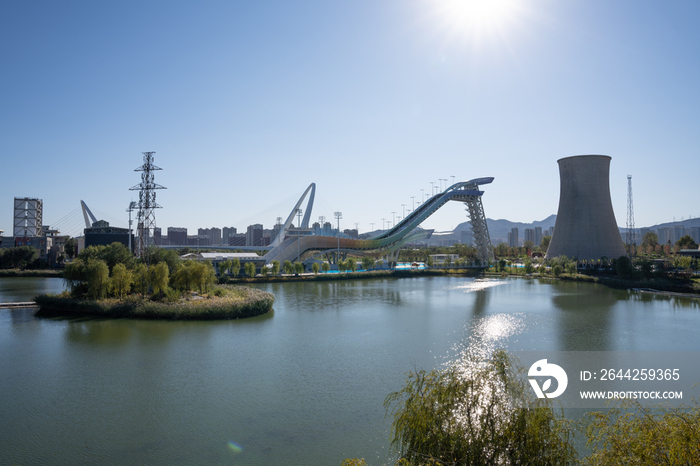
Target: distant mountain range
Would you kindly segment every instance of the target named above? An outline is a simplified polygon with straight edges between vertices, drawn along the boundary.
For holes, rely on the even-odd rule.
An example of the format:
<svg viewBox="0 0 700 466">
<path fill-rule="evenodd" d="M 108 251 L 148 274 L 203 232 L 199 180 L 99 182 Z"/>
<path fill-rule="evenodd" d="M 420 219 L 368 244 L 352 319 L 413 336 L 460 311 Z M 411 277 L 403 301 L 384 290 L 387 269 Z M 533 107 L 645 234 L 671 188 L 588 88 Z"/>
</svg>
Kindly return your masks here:
<svg viewBox="0 0 700 466">
<path fill-rule="evenodd" d="M 490 238 L 494 244 L 502 241 L 506 241 L 508 236 L 512 228 L 518 228 L 519 237 L 524 237 L 524 230 L 527 228 L 541 227 L 543 231 L 547 229 L 551 229 L 555 224 L 557 216 L 553 214 L 543 220 L 530 223 L 514 222 L 503 219 L 496 220 L 487 218 L 487 224 Z M 436 232 L 433 237 L 445 240 L 452 239 L 457 240 L 461 239 L 461 231 L 468 231 L 470 228 L 470 223 L 467 221 L 458 225 L 455 229 L 450 232 Z"/>
<path fill-rule="evenodd" d="M 500 219 L 496 220 L 487 218 L 487 222 L 490 238 L 495 245 L 501 240 L 505 242 L 512 228 L 518 228 L 519 237 L 522 239 L 526 228 L 534 229 L 536 227 L 541 227 L 543 231 L 551 228 L 555 225 L 557 216 L 553 214 L 542 220 L 530 223 L 514 222 L 504 219 Z M 700 218 L 692 218 L 679 221 L 658 224 L 648 227 L 644 227 L 636 226 L 635 230 L 639 231 L 643 228 L 648 228 L 654 230 L 666 227 L 684 226 L 685 228 L 694 227 L 700 227 Z M 470 229 L 470 224 L 468 221 L 459 224 L 455 229 L 450 232 L 435 232 L 442 239 L 451 239 L 460 240 L 461 231 Z M 619 229 L 623 233 L 627 231 L 625 227 Z"/>
<path fill-rule="evenodd" d="M 496 220 L 487 218 L 487 224 L 489 231 L 489 235 L 493 244 L 501 242 L 507 242 L 508 235 L 512 228 L 517 228 L 521 241 L 524 236 L 524 230 L 528 228 L 533 229 L 536 227 L 541 227 L 543 231 L 551 228 L 555 226 L 557 216 L 553 214 L 542 220 L 530 223 L 514 222 L 504 219 L 500 219 Z M 461 231 L 468 231 L 470 228 L 470 223 L 467 221 L 460 223 L 453 231 L 437 232 L 433 233 L 433 240 L 448 240 L 459 241 L 461 238 Z M 672 227 L 681 225 L 686 228 L 693 227 L 700 227 L 700 218 L 693 218 L 680 221 L 670 222 L 654 225 L 650 227 L 636 227 L 635 230 L 640 233 L 641 228 L 648 228 L 654 230 L 666 227 Z M 381 232 L 381 230 L 376 230 L 368 235 L 372 236 Z M 620 233 L 626 233 L 626 228 L 619 227 Z"/>
</svg>

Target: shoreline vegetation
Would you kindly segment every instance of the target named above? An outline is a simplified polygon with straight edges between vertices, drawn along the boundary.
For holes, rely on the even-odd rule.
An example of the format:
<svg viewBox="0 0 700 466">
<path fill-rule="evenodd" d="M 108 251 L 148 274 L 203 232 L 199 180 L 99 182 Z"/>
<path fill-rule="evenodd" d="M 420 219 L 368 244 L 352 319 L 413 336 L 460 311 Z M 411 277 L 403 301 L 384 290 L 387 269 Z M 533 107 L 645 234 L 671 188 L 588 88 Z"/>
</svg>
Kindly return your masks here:
<svg viewBox="0 0 700 466">
<path fill-rule="evenodd" d="M 24 269 L 14 268 L 12 269 L 0 269 L 0 278 L 11 277 L 30 277 L 53 278 L 63 278 L 63 270 L 57 269 Z"/>
<path fill-rule="evenodd" d="M 641 466 L 661 464 L 696 464 L 700 453 L 700 402 L 695 398 L 678 406 L 666 404 L 646 404 L 630 399 L 618 399 L 602 410 L 592 410 L 576 421 L 565 417 L 563 408 L 548 398 L 538 398 L 525 381 L 527 377 L 526 369 L 503 349 L 497 349 L 489 356 L 468 354 L 457 364 L 427 372 L 422 370 L 409 373 L 403 388 L 386 396 L 384 403 L 387 417 L 391 419 L 391 449 L 394 455 L 393 466 L 481 465 L 585 465 L 594 466 L 632 464 Z M 363 458 L 347 458 L 340 466 L 370 466 Z M 575 438 L 585 438 L 586 450 L 576 452 Z"/>
<path fill-rule="evenodd" d="M 274 301 L 274 295 L 254 288 L 238 285 L 224 285 L 214 289 L 214 293 L 204 296 L 194 293 L 188 298 L 181 298 L 174 302 L 159 302 L 146 297 L 133 295 L 123 299 L 113 298 L 95 299 L 83 297 L 71 297 L 68 293 L 39 295 L 34 300 L 40 308 L 36 315 L 40 317 L 46 317 L 62 315 L 86 315 L 115 318 L 130 318 L 188 320 L 207 320 L 236 319 L 257 316 L 271 312 Z"/>
</svg>

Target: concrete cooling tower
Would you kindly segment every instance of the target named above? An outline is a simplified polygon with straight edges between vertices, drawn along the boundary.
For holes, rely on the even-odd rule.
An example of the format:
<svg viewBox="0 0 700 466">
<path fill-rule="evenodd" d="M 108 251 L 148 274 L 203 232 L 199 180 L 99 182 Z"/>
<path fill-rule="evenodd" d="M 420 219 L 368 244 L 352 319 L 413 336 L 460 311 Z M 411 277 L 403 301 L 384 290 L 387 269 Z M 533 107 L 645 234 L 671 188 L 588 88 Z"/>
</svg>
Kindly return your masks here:
<svg viewBox="0 0 700 466">
<path fill-rule="evenodd" d="M 596 260 L 606 256 L 610 260 L 627 254 L 614 216 L 609 189 L 609 169 L 611 157 L 600 155 L 583 155 L 563 158 L 558 161 L 560 173 L 560 199 L 554 232 L 546 255 L 547 259 L 562 255 L 580 260 Z"/>
</svg>

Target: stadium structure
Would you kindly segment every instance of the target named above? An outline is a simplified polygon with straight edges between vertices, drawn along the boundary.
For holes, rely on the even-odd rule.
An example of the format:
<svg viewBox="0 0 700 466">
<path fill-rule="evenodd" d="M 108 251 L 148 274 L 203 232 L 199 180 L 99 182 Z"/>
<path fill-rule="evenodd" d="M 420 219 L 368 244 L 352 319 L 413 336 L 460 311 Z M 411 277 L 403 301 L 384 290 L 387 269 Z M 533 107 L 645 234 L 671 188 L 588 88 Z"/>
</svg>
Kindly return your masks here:
<svg viewBox="0 0 700 466">
<path fill-rule="evenodd" d="M 365 239 L 352 238 L 337 231 L 335 235 L 321 229 L 309 229 L 309 225 L 315 192 L 315 183 L 311 183 L 292 210 L 276 238 L 271 242 L 269 250 L 264 257 L 268 264 L 275 260 L 280 262 L 301 260 L 303 254 L 306 261 L 325 254 L 331 261 L 336 261 L 349 253 L 361 256 L 386 257 L 391 261 L 397 259 L 399 250 L 402 246 L 431 237 L 433 230 L 418 229 L 419 225 L 449 201 L 463 202 L 467 210 L 480 261 L 486 263 L 494 260 L 493 247 L 490 240 L 482 200 L 483 191 L 479 189 L 479 185 L 490 184 L 494 177 L 484 177 L 456 183 L 427 200 L 393 227 L 371 238 Z M 294 219 L 308 194 L 309 198 L 303 221 L 297 229 L 290 228 Z"/>
</svg>

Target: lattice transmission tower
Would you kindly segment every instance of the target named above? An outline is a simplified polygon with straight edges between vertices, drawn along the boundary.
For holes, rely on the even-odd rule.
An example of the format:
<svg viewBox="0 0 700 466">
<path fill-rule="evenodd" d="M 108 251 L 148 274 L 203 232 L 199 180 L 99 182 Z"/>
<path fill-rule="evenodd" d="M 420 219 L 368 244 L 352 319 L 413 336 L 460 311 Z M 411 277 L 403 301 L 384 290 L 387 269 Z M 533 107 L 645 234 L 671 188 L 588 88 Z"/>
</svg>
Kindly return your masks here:
<svg viewBox="0 0 700 466">
<path fill-rule="evenodd" d="M 628 184 L 627 214 L 627 222 L 626 226 L 627 230 L 626 237 L 626 241 L 628 252 L 631 251 L 631 246 L 636 246 L 636 239 L 634 221 L 633 205 L 632 188 L 632 176 L 627 174 Z"/>
<path fill-rule="evenodd" d="M 141 179 L 141 183 L 129 189 L 132 190 L 139 190 L 139 195 L 137 225 L 137 231 L 138 237 L 136 245 L 136 253 L 138 257 L 142 257 L 148 247 L 154 245 L 153 234 L 156 224 L 154 209 L 161 208 L 156 202 L 156 189 L 166 189 L 166 188 L 154 182 L 154 171 L 162 169 L 154 165 L 153 162 L 155 152 L 143 152 L 143 158 L 144 164 L 133 171 L 142 171 Z"/>
</svg>

